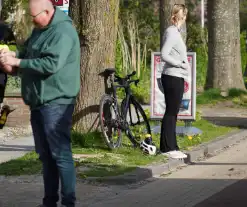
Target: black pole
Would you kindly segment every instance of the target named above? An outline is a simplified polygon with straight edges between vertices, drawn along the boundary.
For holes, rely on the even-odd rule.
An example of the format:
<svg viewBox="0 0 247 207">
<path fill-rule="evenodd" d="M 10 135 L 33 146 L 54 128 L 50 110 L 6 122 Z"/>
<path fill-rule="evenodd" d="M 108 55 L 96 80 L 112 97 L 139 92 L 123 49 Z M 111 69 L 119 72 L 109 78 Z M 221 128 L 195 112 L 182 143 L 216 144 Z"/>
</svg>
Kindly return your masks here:
<svg viewBox="0 0 247 207">
<path fill-rule="evenodd" d="M 246 32 L 245 41 L 246 53 L 247 51 L 247 29 Z M 244 77 L 247 77 L 247 61 L 246 64 L 244 73 Z"/>
</svg>

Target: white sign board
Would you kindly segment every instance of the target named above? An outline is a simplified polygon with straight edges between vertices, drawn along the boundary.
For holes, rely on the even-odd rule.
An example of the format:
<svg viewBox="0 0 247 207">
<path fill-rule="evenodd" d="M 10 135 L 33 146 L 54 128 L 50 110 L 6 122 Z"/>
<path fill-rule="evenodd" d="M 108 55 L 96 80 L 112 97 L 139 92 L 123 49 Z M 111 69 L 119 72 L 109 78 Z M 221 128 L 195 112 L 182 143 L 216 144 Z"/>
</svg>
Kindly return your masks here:
<svg viewBox="0 0 247 207">
<path fill-rule="evenodd" d="M 160 52 L 152 52 L 151 71 L 151 119 L 162 119 L 165 112 L 165 101 L 163 89 L 161 81 L 161 77 L 162 73 L 165 63 L 161 61 Z M 196 53 L 192 52 L 188 52 L 188 61 L 191 67 L 190 67 L 188 79 L 185 80 L 184 89 L 184 93 L 183 98 L 178 116 L 178 119 L 183 120 L 195 120 L 196 116 Z"/>
</svg>

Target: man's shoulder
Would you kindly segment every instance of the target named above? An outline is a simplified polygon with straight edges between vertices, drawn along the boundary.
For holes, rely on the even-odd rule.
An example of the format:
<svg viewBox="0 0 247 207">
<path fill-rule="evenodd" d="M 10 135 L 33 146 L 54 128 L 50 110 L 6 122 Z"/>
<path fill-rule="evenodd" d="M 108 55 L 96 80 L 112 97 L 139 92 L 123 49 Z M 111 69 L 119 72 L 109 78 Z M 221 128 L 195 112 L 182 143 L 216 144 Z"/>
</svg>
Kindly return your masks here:
<svg viewBox="0 0 247 207">
<path fill-rule="evenodd" d="M 72 32 L 76 31 L 76 29 L 72 23 L 73 22 L 68 21 L 64 21 L 59 23 L 55 26 L 54 30 L 55 28 L 55 31 L 60 31 L 62 30 L 64 32 Z"/>
<path fill-rule="evenodd" d="M 72 23 L 68 21 L 63 21 L 65 22 L 62 22 L 56 25 L 56 27 L 54 29 L 53 33 L 57 34 L 61 34 L 66 35 L 72 38 L 73 39 L 78 37 L 78 34 L 76 29 Z"/>
</svg>

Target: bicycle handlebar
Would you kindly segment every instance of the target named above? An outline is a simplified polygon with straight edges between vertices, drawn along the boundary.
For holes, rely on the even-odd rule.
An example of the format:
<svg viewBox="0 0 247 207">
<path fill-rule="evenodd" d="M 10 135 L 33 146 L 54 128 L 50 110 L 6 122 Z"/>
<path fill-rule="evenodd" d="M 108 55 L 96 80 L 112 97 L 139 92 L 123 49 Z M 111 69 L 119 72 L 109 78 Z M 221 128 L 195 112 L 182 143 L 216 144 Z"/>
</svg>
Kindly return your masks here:
<svg viewBox="0 0 247 207">
<path fill-rule="evenodd" d="M 132 73 L 126 76 L 127 78 L 128 76 L 128 79 L 136 74 L 136 71 L 133 71 Z"/>
<path fill-rule="evenodd" d="M 139 79 L 135 80 L 128 80 L 137 73 L 135 72 L 137 71 L 133 71 L 132 73 L 127 75 L 126 77 L 122 78 L 117 75 L 115 75 L 115 77 L 114 82 L 118 82 L 119 83 L 121 87 L 126 87 L 132 83 L 135 83 L 136 87 L 139 82 Z"/>
<path fill-rule="evenodd" d="M 139 82 L 139 79 L 136 80 L 132 80 L 128 81 L 128 84 L 135 83 L 136 87 Z"/>
<path fill-rule="evenodd" d="M 136 71 L 131 72 L 133 73 L 127 75 L 126 77 L 122 78 L 115 74 L 115 81 L 125 80 L 129 80 L 130 78 L 136 74 Z"/>
</svg>

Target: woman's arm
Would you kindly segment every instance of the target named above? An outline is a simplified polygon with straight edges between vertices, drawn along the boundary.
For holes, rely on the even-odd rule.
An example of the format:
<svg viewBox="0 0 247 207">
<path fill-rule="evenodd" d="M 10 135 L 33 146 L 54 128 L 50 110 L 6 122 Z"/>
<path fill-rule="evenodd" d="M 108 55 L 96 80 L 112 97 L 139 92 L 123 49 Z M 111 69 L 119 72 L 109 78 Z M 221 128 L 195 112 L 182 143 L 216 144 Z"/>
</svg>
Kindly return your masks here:
<svg viewBox="0 0 247 207">
<path fill-rule="evenodd" d="M 171 51 L 173 46 L 176 44 L 178 38 L 178 34 L 174 30 L 173 28 L 168 28 L 165 33 L 163 47 L 162 45 L 161 54 L 162 60 L 175 67 L 182 68 L 186 69 L 186 64 L 179 60 L 177 60 L 173 57 L 170 54 Z"/>
</svg>

